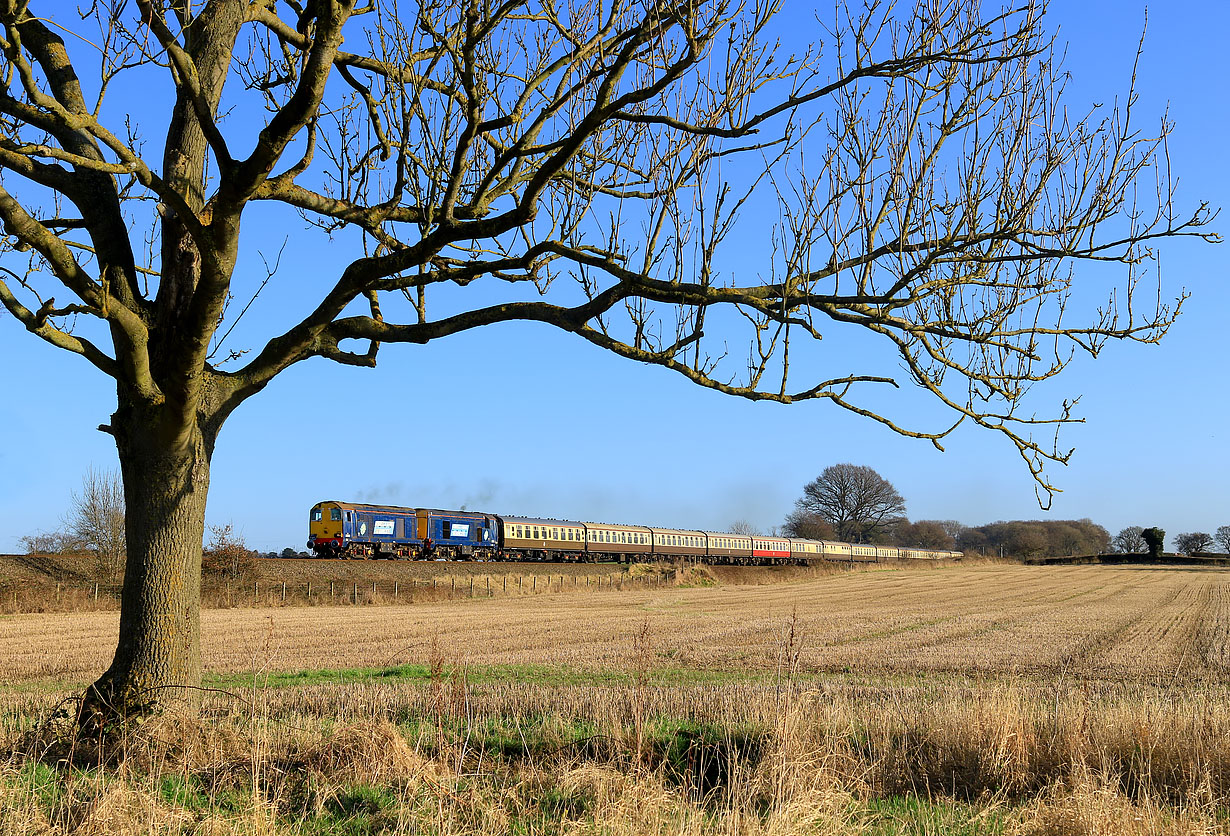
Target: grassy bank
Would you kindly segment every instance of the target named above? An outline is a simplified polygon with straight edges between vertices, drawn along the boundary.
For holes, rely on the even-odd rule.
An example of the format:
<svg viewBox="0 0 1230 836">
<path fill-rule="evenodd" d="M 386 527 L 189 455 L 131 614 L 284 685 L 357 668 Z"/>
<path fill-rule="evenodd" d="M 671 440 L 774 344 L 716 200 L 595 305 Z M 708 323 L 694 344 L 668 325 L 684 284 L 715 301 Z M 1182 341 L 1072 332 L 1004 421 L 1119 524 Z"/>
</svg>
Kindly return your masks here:
<svg viewBox="0 0 1230 836">
<path fill-rule="evenodd" d="M 634 666 L 598 683 L 586 672 L 521 669 L 471 671 L 436 656 L 424 670 L 332 672 L 305 680 L 273 677 L 209 693 L 203 721 L 154 720 L 128 738 L 123 759 L 101 764 L 89 745 L 70 746 L 44 718 L 53 694 L 29 694 L 6 705 L 3 731 L 9 756 L 0 770 L 0 833 L 310 834 L 315 833 L 576 834 L 857 834 L 1188 834 L 1225 832 L 1230 800 L 1230 689 L 1212 685 L 1162 688 L 1056 681 L 950 679 L 910 683 L 852 677 L 799 678 L 787 668 L 774 678 L 686 683 Z"/>
</svg>

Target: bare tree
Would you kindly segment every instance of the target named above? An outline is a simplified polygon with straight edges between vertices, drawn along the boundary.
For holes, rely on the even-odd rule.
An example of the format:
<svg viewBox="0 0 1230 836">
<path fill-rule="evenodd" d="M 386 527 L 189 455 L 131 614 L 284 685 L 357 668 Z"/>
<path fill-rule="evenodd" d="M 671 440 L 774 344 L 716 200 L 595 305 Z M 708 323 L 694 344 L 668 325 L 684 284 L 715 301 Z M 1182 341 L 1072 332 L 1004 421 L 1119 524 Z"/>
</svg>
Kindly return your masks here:
<svg viewBox="0 0 1230 836">
<path fill-rule="evenodd" d="M 936 522 L 952 540 L 955 543 L 968 528 L 965 524 L 955 520 L 936 520 Z"/>
<path fill-rule="evenodd" d="M 1003 435 L 1049 496 L 1044 464 L 1068 460 L 1052 431 L 1075 418 L 1070 400 L 1042 412 L 1025 393 L 1065 368 L 1076 349 L 1096 355 L 1109 340 L 1159 341 L 1180 309 L 1140 282 L 1161 238 L 1206 234 L 1207 206 L 1178 215 L 1165 146 L 1167 122 L 1149 137 L 1135 127 L 1130 87 L 1124 105 L 1076 115 L 1063 96 L 1065 72 L 1045 22 L 1045 0 L 995 10 L 959 0 L 919 0 L 913 9 L 879 2 L 830 9 L 801 55 L 778 52 L 774 38 L 807 15 L 791 4 L 788 22 L 774 20 L 783 3 L 545 0 L 500 2 L 353 0 L 148 0 L 89 3 L 73 14 L 55 4 L 0 0 L 5 90 L 0 96 L 0 303 L 32 334 L 79 357 L 116 381 L 117 410 L 100 428 L 116 438 L 128 512 L 128 554 L 119 643 L 113 663 L 85 695 L 83 724 L 198 700 L 200 559 L 212 452 L 226 418 L 286 368 L 313 358 L 371 367 L 384 343 L 418 344 L 501 322 L 536 321 L 730 395 L 787 402 L 818 398 L 935 445 L 965 421 Z M 338 275 L 299 277 L 304 317 L 248 354 L 226 342 L 269 278 L 240 247 L 242 229 L 260 229 L 253 210 L 355 249 Z M 793 347 L 832 328 L 861 329 L 895 350 L 901 369 L 861 368 L 858 357 L 832 352 L 801 364 Z M 1123 277 L 1082 320 L 1072 288 L 1074 262 L 1119 263 Z M 864 390 L 919 387 L 953 416 L 938 427 L 913 426 L 914 404 L 862 399 Z M 126 119 L 122 96 L 140 97 L 147 131 Z M 762 242 L 759 268 L 741 264 L 749 235 Z"/>
<path fill-rule="evenodd" d="M 252 553 L 247 547 L 243 535 L 234 531 L 233 525 L 229 523 L 224 525 L 213 525 L 209 527 L 210 540 L 205 549 L 204 559 L 214 565 L 214 571 L 226 578 L 235 579 L 245 577 L 251 569 Z"/>
<path fill-rule="evenodd" d="M 118 473 L 114 471 L 101 472 L 91 467 L 83 477 L 81 491 L 72 493 L 69 509 L 64 519 L 64 525 L 73 538 L 95 556 L 97 577 L 110 580 L 118 578 L 123 568 L 126 552 L 126 520 L 123 484 Z"/>
<path fill-rule="evenodd" d="M 818 514 L 795 508 L 786 518 L 782 527 L 782 531 L 785 536 L 816 540 L 835 540 L 836 536 L 834 529 L 825 519 Z"/>
<path fill-rule="evenodd" d="M 949 550 L 954 548 L 956 540 L 948 531 L 942 521 L 924 520 L 913 523 L 905 522 L 899 526 L 896 532 L 897 545 L 932 549 Z"/>
<path fill-rule="evenodd" d="M 798 511 L 817 515 L 831 526 L 838 539 L 858 543 L 868 542 L 878 533 L 890 528 L 902 521 L 905 513 L 904 500 L 892 485 L 871 468 L 847 463 L 829 466 L 816 479 L 804 486 L 803 495 L 795 504 Z"/>
<path fill-rule="evenodd" d="M 74 535 L 65 531 L 44 532 L 40 530 L 32 534 L 19 537 L 19 542 L 28 554 L 64 554 L 84 552 L 88 547 Z"/>
<path fill-rule="evenodd" d="M 1209 551 L 1214 543 L 1214 538 L 1205 532 L 1192 532 L 1175 535 L 1175 546 L 1178 551 L 1187 555 L 1195 555 Z"/>
<path fill-rule="evenodd" d="M 729 533 L 741 535 L 758 535 L 761 533 L 758 529 L 745 519 L 739 519 L 732 523 L 728 529 Z"/>
<path fill-rule="evenodd" d="M 1112 548 L 1117 552 L 1131 554 L 1142 553 L 1146 551 L 1148 547 L 1143 534 L 1144 528 L 1140 526 L 1130 526 L 1121 530 L 1111 541 Z"/>
<path fill-rule="evenodd" d="M 1225 525 L 1219 527 L 1216 531 L 1214 537 L 1217 543 L 1225 552 L 1230 553 L 1230 525 Z"/>
</svg>

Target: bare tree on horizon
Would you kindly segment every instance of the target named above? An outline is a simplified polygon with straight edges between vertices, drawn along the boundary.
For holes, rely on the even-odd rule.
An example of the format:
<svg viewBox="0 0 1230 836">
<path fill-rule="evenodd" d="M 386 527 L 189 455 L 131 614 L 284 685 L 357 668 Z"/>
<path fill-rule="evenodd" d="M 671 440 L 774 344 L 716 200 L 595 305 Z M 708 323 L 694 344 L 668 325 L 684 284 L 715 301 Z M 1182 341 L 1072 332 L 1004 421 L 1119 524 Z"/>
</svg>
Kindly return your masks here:
<svg viewBox="0 0 1230 836">
<path fill-rule="evenodd" d="M 818 477 L 804 486 L 803 495 L 796 503 L 796 511 L 816 515 L 831 526 L 837 539 L 854 543 L 872 542 L 877 535 L 888 531 L 905 520 L 906 507 L 904 500 L 892 484 L 870 467 L 845 463 L 828 466 Z"/>
</svg>

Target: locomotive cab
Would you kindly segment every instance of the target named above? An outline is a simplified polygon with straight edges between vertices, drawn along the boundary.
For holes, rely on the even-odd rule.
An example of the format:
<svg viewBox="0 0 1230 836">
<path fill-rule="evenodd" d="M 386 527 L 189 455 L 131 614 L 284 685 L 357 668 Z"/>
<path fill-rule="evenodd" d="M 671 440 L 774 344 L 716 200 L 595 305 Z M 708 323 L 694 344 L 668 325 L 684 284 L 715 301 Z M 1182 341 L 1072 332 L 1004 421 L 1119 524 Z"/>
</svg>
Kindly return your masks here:
<svg viewBox="0 0 1230 836">
<path fill-rule="evenodd" d="M 333 557 L 340 551 L 344 542 L 344 511 L 337 502 L 323 502 L 313 506 L 310 512 L 308 548 L 320 557 Z"/>
</svg>

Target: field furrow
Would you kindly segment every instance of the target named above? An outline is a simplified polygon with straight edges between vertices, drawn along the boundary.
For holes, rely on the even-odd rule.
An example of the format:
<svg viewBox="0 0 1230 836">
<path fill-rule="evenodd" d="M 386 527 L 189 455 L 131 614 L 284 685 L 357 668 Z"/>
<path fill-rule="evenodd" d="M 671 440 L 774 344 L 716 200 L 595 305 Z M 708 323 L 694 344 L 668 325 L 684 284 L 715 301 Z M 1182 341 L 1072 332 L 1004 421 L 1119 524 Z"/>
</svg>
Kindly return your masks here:
<svg viewBox="0 0 1230 836">
<path fill-rule="evenodd" d="M 413 605 L 206 610 L 202 617 L 204 665 L 212 673 L 388 667 L 424 662 L 435 653 L 458 663 L 546 665 L 597 671 L 648 667 L 744 673 L 778 671 L 786 657 L 802 672 L 851 671 L 988 675 L 1067 675 L 1119 681 L 1161 681 L 1180 675 L 1230 680 L 1230 571 L 1101 566 L 1033 567 L 994 565 L 940 569 L 855 572 L 790 583 L 702 588 L 657 588 L 588 595 L 584 589 L 532 596 L 423 603 Z M 0 617 L 0 685 L 34 682 L 84 683 L 104 669 L 115 646 L 117 612 Z"/>
</svg>

